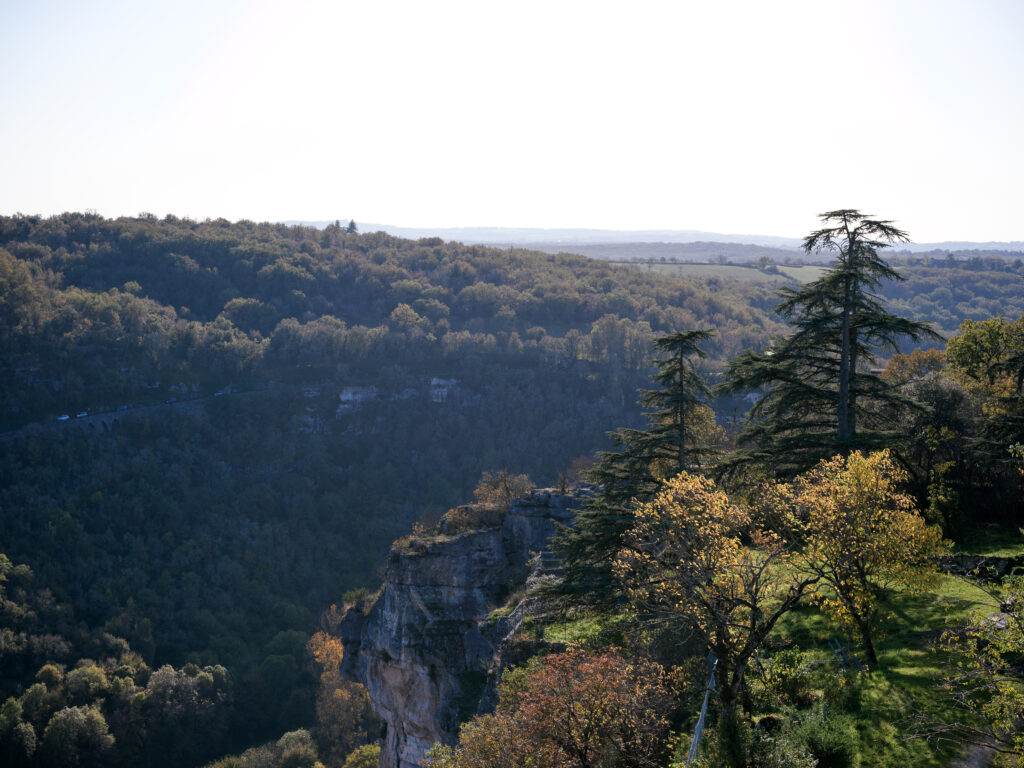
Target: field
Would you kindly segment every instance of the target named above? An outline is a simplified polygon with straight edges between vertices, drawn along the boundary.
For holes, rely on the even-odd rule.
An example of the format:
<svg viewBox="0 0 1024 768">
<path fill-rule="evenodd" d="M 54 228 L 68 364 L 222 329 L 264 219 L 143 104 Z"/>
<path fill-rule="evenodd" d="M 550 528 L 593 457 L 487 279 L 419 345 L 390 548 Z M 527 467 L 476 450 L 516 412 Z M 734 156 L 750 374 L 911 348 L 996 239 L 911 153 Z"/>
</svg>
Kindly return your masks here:
<svg viewBox="0 0 1024 768">
<path fill-rule="evenodd" d="M 805 283 L 813 281 L 822 276 L 826 270 L 824 266 L 813 265 L 785 266 L 781 265 L 776 268 L 784 274 L 801 283 Z"/>
<path fill-rule="evenodd" d="M 815 280 L 824 272 L 824 267 L 813 265 L 776 266 L 770 271 L 765 271 L 752 266 L 744 266 L 729 264 L 648 262 L 624 261 L 615 263 L 641 270 L 677 278 L 734 280 L 776 286 L 797 283 L 801 284 Z"/>
</svg>

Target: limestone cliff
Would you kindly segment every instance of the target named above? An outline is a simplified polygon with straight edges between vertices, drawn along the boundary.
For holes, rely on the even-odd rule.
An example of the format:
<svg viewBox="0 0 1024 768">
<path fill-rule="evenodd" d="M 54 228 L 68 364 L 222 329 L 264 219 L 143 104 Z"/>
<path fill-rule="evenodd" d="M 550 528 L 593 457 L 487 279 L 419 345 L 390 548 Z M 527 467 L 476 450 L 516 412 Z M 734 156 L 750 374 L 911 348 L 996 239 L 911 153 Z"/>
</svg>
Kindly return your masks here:
<svg viewBox="0 0 1024 768">
<path fill-rule="evenodd" d="M 359 606 L 349 611 L 341 629 L 345 651 L 343 673 L 366 686 L 372 705 L 387 727 L 381 759 L 381 768 L 415 768 L 435 741 L 454 742 L 460 721 L 477 712 L 503 666 L 502 653 L 524 616 L 524 605 L 500 619 L 487 619 L 495 607 L 507 602 L 511 592 L 524 585 L 532 569 L 541 568 L 556 524 L 569 522 L 578 497 L 540 490 L 516 500 L 504 514 L 478 507 L 462 507 L 449 514 L 436 535 L 404 537 L 393 545 L 382 590 L 372 607 Z M 455 533 L 469 521 L 469 530 Z"/>
</svg>

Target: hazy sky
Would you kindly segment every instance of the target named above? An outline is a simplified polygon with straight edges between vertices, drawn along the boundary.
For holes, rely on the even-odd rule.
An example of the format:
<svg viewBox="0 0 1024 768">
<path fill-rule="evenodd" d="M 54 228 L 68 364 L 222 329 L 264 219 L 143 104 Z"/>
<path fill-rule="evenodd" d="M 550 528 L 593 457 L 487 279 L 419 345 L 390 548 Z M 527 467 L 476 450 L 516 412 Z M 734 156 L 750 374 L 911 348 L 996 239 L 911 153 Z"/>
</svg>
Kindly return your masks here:
<svg viewBox="0 0 1024 768">
<path fill-rule="evenodd" d="M 898 221 L 917 241 L 1024 239 L 1024 1 L 814 1 L 529 2 L 388 2 L 285 2 L 0 0 L 0 213 L 44 213 L 92 209 L 109 216 L 140 213 L 274 220 L 348 219 L 408 226 L 492 226 L 682 229 L 798 236 L 812 229 L 821 210 L 851 206 Z"/>
</svg>

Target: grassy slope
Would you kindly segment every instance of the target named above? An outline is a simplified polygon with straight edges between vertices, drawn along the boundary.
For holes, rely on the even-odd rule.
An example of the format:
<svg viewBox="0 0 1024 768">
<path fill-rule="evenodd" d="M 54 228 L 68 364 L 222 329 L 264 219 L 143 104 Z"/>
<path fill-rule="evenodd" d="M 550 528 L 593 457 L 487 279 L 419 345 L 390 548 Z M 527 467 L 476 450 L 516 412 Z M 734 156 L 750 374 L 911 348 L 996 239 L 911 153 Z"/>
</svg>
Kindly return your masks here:
<svg viewBox="0 0 1024 768">
<path fill-rule="evenodd" d="M 764 666 L 771 667 L 773 654 L 793 647 L 802 651 L 801 666 L 812 681 L 814 702 L 802 709 L 785 711 L 785 718 L 822 718 L 822 702 L 835 698 L 838 688 L 851 690 L 841 703 L 827 706 L 826 715 L 854 721 L 862 766 L 899 766 L 903 768 L 938 768 L 946 766 L 961 750 L 951 745 L 937 745 L 905 736 L 908 717 L 922 712 L 944 721 L 957 716 L 942 699 L 938 685 L 946 668 L 946 657 L 934 644 L 944 629 L 964 625 L 976 613 L 986 614 L 999 609 L 995 599 L 964 579 L 942 573 L 932 589 L 915 596 L 895 595 L 888 604 L 888 616 L 875 641 L 880 663 L 877 668 L 860 673 L 843 673 L 827 642 L 838 634 L 818 608 L 808 604 L 785 616 L 778 625 L 772 639 L 773 650 L 761 653 Z M 998 556 L 1024 555 L 1024 535 L 1017 531 L 985 529 L 971 533 L 959 551 Z M 600 644 L 610 628 L 608 620 L 583 618 L 544 627 L 544 639 L 550 642 L 579 642 Z M 849 638 L 839 637 L 844 647 L 859 655 L 858 644 Z M 762 706 L 754 711 L 755 718 L 778 711 L 778 707 Z M 759 686 L 757 670 L 752 670 L 749 678 L 755 694 Z"/>
<path fill-rule="evenodd" d="M 841 673 L 826 640 L 836 635 L 824 616 L 813 607 L 807 606 L 785 617 L 776 634 L 778 640 L 789 641 L 807 651 L 807 663 L 821 665 L 816 677 L 824 686 L 856 683 L 858 692 L 847 701 L 846 714 L 856 722 L 862 766 L 901 766 L 905 768 L 929 768 L 947 765 L 958 751 L 950 746 L 936 746 L 919 739 L 909 739 L 904 736 L 906 718 L 917 713 L 926 713 L 942 720 L 956 716 L 943 702 L 937 687 L 945 667 L 945 655 L 933 645 L 943 628 L 963 625 L 973 613 L 994 610 L 997 606 L 988 595 L 959 578 L 943 575 L 933 591 L 912 597 L 898 595 L 889 604 L 890 614 L 876 643 L 880 663 L 877 668 L 846 676 Z M 857 645 L 841 637 L 844 646 L 858 652 Z"/>
<path fill-rule="evenodd" d="M 963 541 L 956 547 L 956 551 L 965 554 L 980 555 L 988 557 L 1011 557 L 1024 554 L 1024 529 L 990 528 L 967 529 L 963 537 Z"/>
</svg>

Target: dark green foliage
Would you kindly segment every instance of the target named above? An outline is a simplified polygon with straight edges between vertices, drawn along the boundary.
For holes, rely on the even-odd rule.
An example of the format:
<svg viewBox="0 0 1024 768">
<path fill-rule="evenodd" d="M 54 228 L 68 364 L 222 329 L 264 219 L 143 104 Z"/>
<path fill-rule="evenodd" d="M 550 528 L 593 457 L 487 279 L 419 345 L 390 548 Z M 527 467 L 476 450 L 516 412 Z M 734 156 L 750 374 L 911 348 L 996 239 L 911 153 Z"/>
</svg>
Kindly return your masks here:
<svg viewBox="0 0 1024 768">
<path fill-rule="evenodd" d="M 823 721 L 817 717 L 806 719 L 795 731 L 795 736 L 804 743 L 817 761 L 818 768 L 855 768 L 859 765 L 858 740 L 851 721 L 847 718 L 834 716 Z"/>
<path fill-rule="evenodd" d="M 827 274 L 799 289 L 784 289 L 777 312 L 793 326 L 791 335 L 777 340 L 767 352 L 744 352 L 730 363 L 723 392 L 764 391 L 754 405 L 739 441 L 746 448 L 724 464 L 723 472 L 753 461 L 777 476 L 791 476 L 836 453 L 858 450 L 874 450 L 891 445 L 898 435 L 893 422 L 882 417 L 882 407 L 913 407 L 913 402 L 897 393 L 870 369 L 878 351 L 896 351 L 900 337 L 917 339 L 933 333 L 925 325 L 888 313 L 876 294 L 883 282 L 901 279 L 898 272 L 883 261 L 877 251 L 894 242 L 906 241 L 906 234 L 887 221 L 873 220 L 851 209 L 822 213 L 821 220 L 832 225 L 807 235 L 804 246 L 808 252 L 824 249 L 836 252 L 836 260 Z"/>
<path fill-rule="evenodd" d="M 644 379 L 653 333 L 714 314 L 723 331 L 717 353 L 738 348 L 773 327 L 762 311 L 746 307 L 758 288 L 715 292 L 570 256 L 549 256 L 350 232 L 243 222 L 103 218 L 84 213 L 54 217 L 0 217 L 0 425 L 11 432 L 0 437 L 0 516 L 6 552 L 35 569 L 37 583 L 57 598 L 31 607 L 40 624 L 11 617 L 4 627 L 37 640 L 1 658 L 4 694 L 30 687 L 41 665 L 101 657 L 93 640 L 104 632 L 126 640 L 150 667 L 226 664 L 234 680 L 228 713 L 202 747 L 253 744 L 312 720 L 313 683 L 303 651 L 275 642 L 281 632 L 310 633 L 321 610 L 349 589 L 376 583 L 390 543 L 414 522 L 465 501 L 482 471 L 505 466 L 549 484 L 572 459 L 603 446 L 606 428 L 640 420 L 629 395 Z M 199 758 L 168 744 L 188 720 L 167 716 L 168 727 L 137 727 L 115 750 L 139 756 L 158 745 L 185 766 Z M 39 736 L 53 712 L 89 697 L 86 672 L 75 676 L 76 693 L 62 702 L 41 682 L 25 704 Z M 338 413 L 339 397 L 349 387 L 375 388 L 376 396 Z M 56 415 L 83 411 L 115 417 L 114 423 L 58 421 Z M 430 380 L 457 381 L 436 402 Z M 102 667 L 111 691 L 125 687 L 112 668 Z M 121 734 L 127 723 L 107 711 L 112 731 Z"/>
<path fill-rule="evenodd" d="M 944 365 L 927 373 L 913 372 L 913 366 L 900 365 L 921 356 L 916 353 L 893 362 L 882 377 L 902 394 L 926 407 L 921 410 L 892 411 L 903 436 L 896 444 L 902 461 L 912 474 L 911 489 L 934 522 L 941 523 L 946 534 L 957 539 L 964 525 L 976 525 L 982 521 L 1015 524 L 1021 509 L 1021 477 L 1008 454 L 1008 447 L 1024 437 L 1024 390 L 1018 389 L 1013 361 L 1024 347 L 1024 320 L 1009 321 L 999 315 L 982 321 L 964 320 L 959 333 L 950 338 L 942 360 Z"/>
<path fill-rule="evenodd" d="M 132 403 L 163 402 L 167 385 L 185 383 L 191 392 L 210 394 L 228 384 L 240 386 L 270 379 L 312 381 L 324 376 L 371 377 L 380 373 L 382 360 L 434 367 L 464 367 L 472 358 L 549 367 L 593 363 L 612 368 L 644 369 L 652 334 L 714 316 L 721 332 L 720 353 L 733 353 L 774 327 L 763 312 L 747 306 L 762 303 L 761 289 L 738 284 L 717 292 L 573 256 L 553 256 L 363 234 L 247 222 L 134 219 L 109 220 L 81 213 L 58 217 L 0 217 L 0 369 L 7 385 L 0 394 L 0 424 L 17 427 L 32 419 Z"/>
<path fill-rule="evenodd" d="M 704 464 L 711 451 L 707 445 L 687 431 L 689 418 L 699 406 L 706 406 L 712 396 L 710 390 L 695 368 L 692 357 L 704 358 L 705 353 L 701 346 L 712 338 L 713 332 L 706 330 L 676 332 L 654 340 L 656 372 L 652 378 L 661 388 L 640 391 L 640 402 L 643 407 L 655 410 L 644 413 L 651 425 L 641 440 L 641 450 L 654 460 L 667 460 L 674 464 L 673 473 Z M 689 426 L 692 430 L 696 426 L 690 422 Z"/>
<path fill-rule="evenodd" d="M 229 745 L 228 732 L 234 711 L 233 684 L 225 667 L 188 664 L 180 670 L 165 666 L 153 672 L 125 640 L 70 620 L 72 612 L 45 590 L 36 589 L 25 566 L 15 566 L 0 554 L 0 579 L 10 590 L 0 601 L 0 612 L 4 617 L 6 642 L 0 650 L 4 702 L 0 708 L 0 753 L 6 766 L 193 766 L 220 753 Z M 40 658 L 49 659 L 32 675 L 32 664 Z"/>
<path fill-rule="evenodd" d="M 590 607 L 612 604 L 620 598 L 610 565 L 620 546 L 621 536 L 633 523 L 631 508 L 634 502 L 648 500 L 656 492 L 660 480 L 687 469 L 699 471 L 713 453 L 709 430 L 715 428 L 707 416 L 710 391 L 694 366 L 693 357 L 704 358 L 702 346 L 714 335 L 708 330 L 673 332 L 657 339 L 654 380 L 661 388 L 653 390 L 640 390 L 640 403 L 647 408 L 648 429 L 620 429 L 609 434 L 619 451 L 599 453 L 599 464 L 589 474 L 600 490 L 576 516 L 574 527 L 560 532 L 553 543 L 564 559 L 565 577 L 557 589 L 557 596 L 570 602 L 585 600 Z M 704 421 L 698 422 L 697 415 L 704 415 Z"/>
<path fill-rule="evenodd" d="M 884 282 L 880 292 L 890 312 L 930 324 L 946 337 L 955 333 L 964 319 L 979 321 L 1001 314 L 1011 318 L 1024 314 L 1024 260 L 1005 261 L 999 258 L 958 260 L 921 257 L 893 258 L 892 263 L 904 279 Z"/>
<path fill-rule="evenodd" d="M 477 708 L 487 682 L 487 673 L 481 670 L 467 670 L 460 675 L 458 682 L 460 694 L 453 703 L 458 724 L 464 722 L 477 713 Z"/>
<path fill-rule="evenodd" d="M 722 768 L 747 768 L 748 758 L 753 742 L 753 735 L 749 720 L 734 712 L 729 716 L 723 715 L 718 719 L 716 736 L 718 749 L 717 754 L 718 761 Z"/>
</svg>

